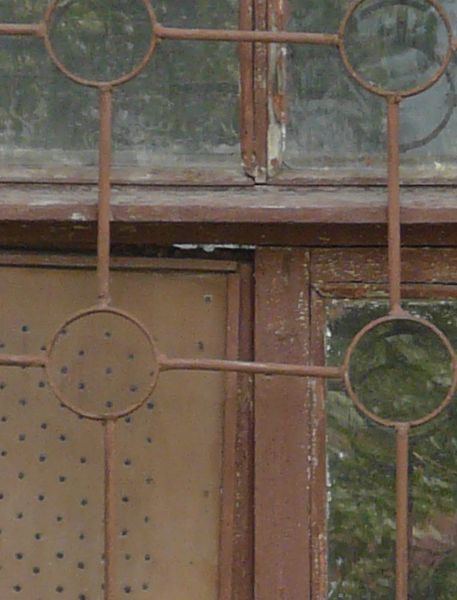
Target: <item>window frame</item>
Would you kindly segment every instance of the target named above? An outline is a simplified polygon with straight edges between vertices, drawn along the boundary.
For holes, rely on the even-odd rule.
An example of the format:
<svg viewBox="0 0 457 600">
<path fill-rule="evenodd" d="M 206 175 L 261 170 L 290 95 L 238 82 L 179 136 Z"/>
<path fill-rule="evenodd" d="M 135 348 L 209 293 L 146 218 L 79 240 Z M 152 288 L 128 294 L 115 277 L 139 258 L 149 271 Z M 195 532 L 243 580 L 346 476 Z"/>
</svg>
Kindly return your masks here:
<svg viewBox="0 0 457 600">
<path fill-rule="evenodd" d="M 287 59 L 286 46 L 282 44 L 243 43 L 238 43 L 240 93 L 239 98 L 239 135 L 241 168 L 217 167 L 208 170 L 195 167 L 186 167 L 182 169 L 158 168 L 151 170 L 134 167 L 114 167 L 112 171 L 112 181 L 114 185 L 179 186 L 250 187 L 259 185 L 307 187 L 328 185 L 335 186 L 383 186 L 387 183 L 384 175 L 359 174 L 356 167 L 344 174 L 334 171 L 327 174 L 323 170 L 297 171 L 284 170 L 283 153 L 287 135 Z M 96 169 L 90 168 L 60 166 L 56 169 L 46 165 L 40 168 L 13 167 L 0 175 L 0 183 L 27 183 L 79 185 L 96 183 L 97 178 Z M 239 0 L 239 12 L 238 27 L 243 30 L 274 31 L 287 31 L 289 8 L 289 0 Z M 453 177 L 446 179 L 440 176 L 425 174 L 411 180 L 409 184 L 420 186 L 425 185 L 452 185 L 455 181 Z M 24 25 L 25 30 L 34 25 Z"/>
<path fill-rule="evenodd" d="M 243 156 L 250 176 L 241 181 L 228 178 L 212 180 L 197 177 L 191 180 L 188 172 L 177 173 L 175 180 L 157 180 L 141 187 L 127 178 L 113 178 L 116 194 L 112 208 L 113 250 L 126 249 L 134 253 L 163 252 L 163 248 L 178 244 L 230 244 L 255 245 L 255 359 L 317 364 L 322 347 L 322 326 L 313 303 L 320 301 L 313 286 L 319 274 L 316 257 L 342 254 L 337 273 L 346 273 L 352 246 L 364 247 L 372 258 L 371 265 L 380 265 L 386 240 L 386 195 L 384 186 L 360 187 L 367 183 L 362 177 L 336 183 L 335 179 L 284 179 L 266 176 L 271 154 L 268 144 L 272 110 L 285 117 L 285 100 L 279 88 L 274 94 L 278 71 L 285 67 L 275 59 L 280 48 L 261 44 L 240 44 L 240 51 L 250 68 L 241 69 L 241 104 L 249 109 L 242 124 Z M 309 459 L 302 446 L 323 444 L 321 438 L 308 428 L 311 421 L 310 394 L 322 394 L 321 384 L 289 382 L 258 376 L 255 386 L 255 540 L 255 597 L 261 600 L 322 600 L 322 526 L 314 507 L 323 505 L 322 471 L 311 481 L 301 479 L 295 489 L 297 473 L 307 473 Z M 96 234 L 96 186 L 79 177 L 64 180 L 65 186 L 46 180 L 1 182 L 0 231 L 4 247 L 93 251 Z M 405 246 L 435 246 L 434 252 L 442 256 L 444 264 L 454 265 L 449 248 L 457 246 L 457 210 L 452 187 L 409 187 L 402 199 L 403 242 Z M 283 26 L 277 8 L 281 0 L 242 0 L 244 28 L 266 29 Z M 283 396 L 293 399 L 291 405 L 280 401 Z M 321 249 L 338 246 L 347 250 Z M 311 512 L 302 512 L 307 502 Z M 361 290 L 366 281 L 356 282 Z M 416 268 L 425 269 L 425 260 Z M 351 286 L 354 280 L 340 281 Z M 241 583 L 240 598 L 246 589 Z M 308 401 L 304 412 L 303 398 Z"/>
<path fill-rule="evenodd" d="M 310 309 L 311 330 L 310 334 L 311 364 L 325 364 L 326 302 L 336 299 L 347 300 L 387 300 L 387 257 L 385 252 L 369 248 L 348 248 L 343 250 L 326 249 L 311 251 Z M 327 534 L 327 504 L 326 415 L 326 385 L 322 379 L 313 383 L 310 399 L 310 420 L 313 431 L 313 443 L 310 448 L 311 485 L 311 546 L 310 559 L 312 567 L 310 600 L 327 600 L 328 577 L 326 559 L 328 549 Z M 402 294 L 404 299 L 429 300 L 449 300 L 457 298 L 457 279 L 453 266 L 457 260 L 457 248 L 410 248 L 404 248 Z"/>
</svg>

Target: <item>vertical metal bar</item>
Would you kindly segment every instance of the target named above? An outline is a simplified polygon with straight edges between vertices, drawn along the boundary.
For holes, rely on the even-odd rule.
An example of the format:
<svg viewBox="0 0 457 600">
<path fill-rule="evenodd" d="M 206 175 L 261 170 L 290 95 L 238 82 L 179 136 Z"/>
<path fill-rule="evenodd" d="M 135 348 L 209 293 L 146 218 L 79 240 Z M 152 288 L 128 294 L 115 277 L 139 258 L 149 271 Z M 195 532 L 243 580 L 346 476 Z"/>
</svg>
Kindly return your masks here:
<svg viewBox="0 0 457 600">
<path fill-rule="evenodd" d="M 105 600 L 114 600 L 115 596 L 115 568 L 113 559 L 116 534 L 115 509 L 115 483 L 114 479 L 115 457 L 115 420 L 105 420 L 104 423 L 104 528 L 104 596 Z"/>
<path fill-rule="evenodd" d="M 98 296 L 100 304 L 105 305 L 110 304 L 110 287 L 109 283 L 110 267 L 110 243 L 111 195 L 111 166 L 112 144 L 112 87 L 100 88 L 100 126 L 99 149 L 99 190 L 98 213 L 98 232 L 97 247 L 98 261 L 97 265 L 98 283 Z"/>
<path fill-rule="evenodd" d="M 400 173 L 399 138 L 399 118 L 400 98 L 390 95 L 387 99 L 388 121 L 388 259 L 389 281 L 390 313 L 393 314 L 401 312 L 401 230 L 400 199 Z"/>
<path fill-rule="evenodd" d="M 409 441 L 409 424 L 405 423 L 404 425 L 397 425 L 396 430 L 396 600 L 407 600 L 408 596 L 408 463 Z"/>
</svg>

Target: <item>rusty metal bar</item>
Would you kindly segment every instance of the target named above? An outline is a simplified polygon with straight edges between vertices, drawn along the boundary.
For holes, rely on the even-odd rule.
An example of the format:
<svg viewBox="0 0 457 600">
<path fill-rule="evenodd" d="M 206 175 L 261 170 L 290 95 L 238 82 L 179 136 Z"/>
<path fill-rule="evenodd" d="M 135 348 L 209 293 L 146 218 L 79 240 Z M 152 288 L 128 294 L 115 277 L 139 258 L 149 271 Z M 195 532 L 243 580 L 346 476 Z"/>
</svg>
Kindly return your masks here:
<svg viewBox="0 0 457 600">
<path fill-rule="evenodd" d="M 276 375 L 305 377 L 340 378 L 344 375 L 342 368 L 334 367 L 278 364 L 274 363 L 254 363 L 239 361 L 234 361 L 219 359 L 192 359 L 170 358 L 161 355 L 160 360 L 160 367 L 161 371 L 180 370 L 215 371 L 249 373 L 253 374 Z"/>
<path fill-rule="evenodd" d="M 97 263 L 98 285 L 98 296 L 100 304 L 105 305 L 110 304 L 110 244 L 111 196 L 111 166 L 112 144 L 112 87 L 100 88 L 100 123 L 99 146 L 99 189 L 98 212 L 98 234 L 97 247 L 98 259 Z"/>
<path fill-rule="evenodd" d="M 401 224 L 400 201 L 400 179 L 399 118 L 400 98 L 395 96 L 389 96 L 387 100 L 388 122 L 388 233 L 388 261 L 390 310 L 391 314 L 398 314 L 402 312 L 401 305 Z"/>
<path fill-rule="evenodd" d="M 339 46 L 339 36 L 335 34 L 310 33 L 275 31 L 256 31 L 234 30 L 200 29 L 193 29 L 166 27 L 156 22 L 154 28 L 154 32 L 160 39 L 183 40 L 214 41 L 224 42 L 279 43 L 311 44 L 316 45 Z"/>
<path fill-rule="evenodd" d="M 410 427 L 408 423 L 396 426 L 396 600 L 407 600 L 408 596 L 408 463 L 409 441 L 409 433 Z"/>
<path fill-rule="evenodd" d="M 46 356 L 32 355 L 0 355 L 0 366 L 25 367 L 45 367 L 47 363 L 47 359 Z"/>
<path fill-rule="evenodd" d="M 40 38 L 44 36 L 45 29 L 43 24 L 16 24 L 4 23 L 0 25 L 0 35 L 13 36 L 25 36 L 30 35 L 40 37 Z"/>
<path fill-rule="evenodd" d="M 105 471 L 104 476 L 104 596 L 105 600 L 114 600 L 115 588 L 115 568 L 113 559 L 116 534 L 115 507 L 115 483 L 114 479 L 115 459 L 115 426 L 116 422 L 113 420 L 106 420 L 103 422 L 104 432 L 104 467 Z"/>
</svg>

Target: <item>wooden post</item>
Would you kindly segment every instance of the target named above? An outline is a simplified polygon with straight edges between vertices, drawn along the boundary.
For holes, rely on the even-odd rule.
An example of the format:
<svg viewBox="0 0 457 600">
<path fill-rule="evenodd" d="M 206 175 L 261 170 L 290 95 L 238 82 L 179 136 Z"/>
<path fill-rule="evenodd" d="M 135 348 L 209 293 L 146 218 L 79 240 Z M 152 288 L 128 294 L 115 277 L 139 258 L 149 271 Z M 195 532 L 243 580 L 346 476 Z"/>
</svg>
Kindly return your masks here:
<svg viewBox="0 0 457 600">
<path fill-rule="evenodd" d="M 255 389 L 255 600 L 310 600 L 310 515 L 309 460 L 310 450 L 308 389 L 309 383 L 306 379 L 275 376 L 256 376 Z M 301 249 L 275 249 L 265 248 L 257 250 L 255 271 L 256 281 L 256 307 L 255 360 L 269 360 L 307 364 L 309 353 L 309 296 L 308 253 Z"/>
</svg>

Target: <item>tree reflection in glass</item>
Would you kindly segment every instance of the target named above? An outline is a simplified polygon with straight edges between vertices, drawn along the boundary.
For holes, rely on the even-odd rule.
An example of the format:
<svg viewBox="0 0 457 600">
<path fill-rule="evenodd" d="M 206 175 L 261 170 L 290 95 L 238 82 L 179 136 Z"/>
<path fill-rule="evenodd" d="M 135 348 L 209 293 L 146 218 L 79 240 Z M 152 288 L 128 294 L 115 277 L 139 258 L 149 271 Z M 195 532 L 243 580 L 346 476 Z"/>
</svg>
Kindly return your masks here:
<svg viewBox="0 0 457 600">
<path fill-rule="evenodd" d="M 395 439 L 392 431 L 370 423 L 358 413 L 338 382 L 329 381 L 327 399 L 328 498 L 329 504 L 329 598 L 337 600 L 391 600 L 395 594 Z M 410 461 L 410 581 L 411 597 L 415 600 L 454 600 L 457 587 L 457 461 L 455 453 L 457 446 L 457 409 L 452 403 L 450 408 L 432 423 L 414 430 L 411 438 Z M 371 347 L 358 353 L 355 376 L 369 406 L 383 416 L 392 415 L 400 419 L 420 416 L 436 406 L 435 391 L 442 398 L 441 391 L 449 385 L 449 359 L 433 336 L 417 338 L 412 331 L 402 331 L 401 327 L 395 331 L 379 332 Z M 385 314 L 387 305 L 383 302 L 333 301 L 328 304 L 327 359 L 329 364 L 341 364 L 346 349 L 352 338 L 366 323 Z M 427 318 L 447 334 L 455 348 L 457 341 L 456 302 L 409 302 L 408 307 L 414 315 Z"/>
</svg>

